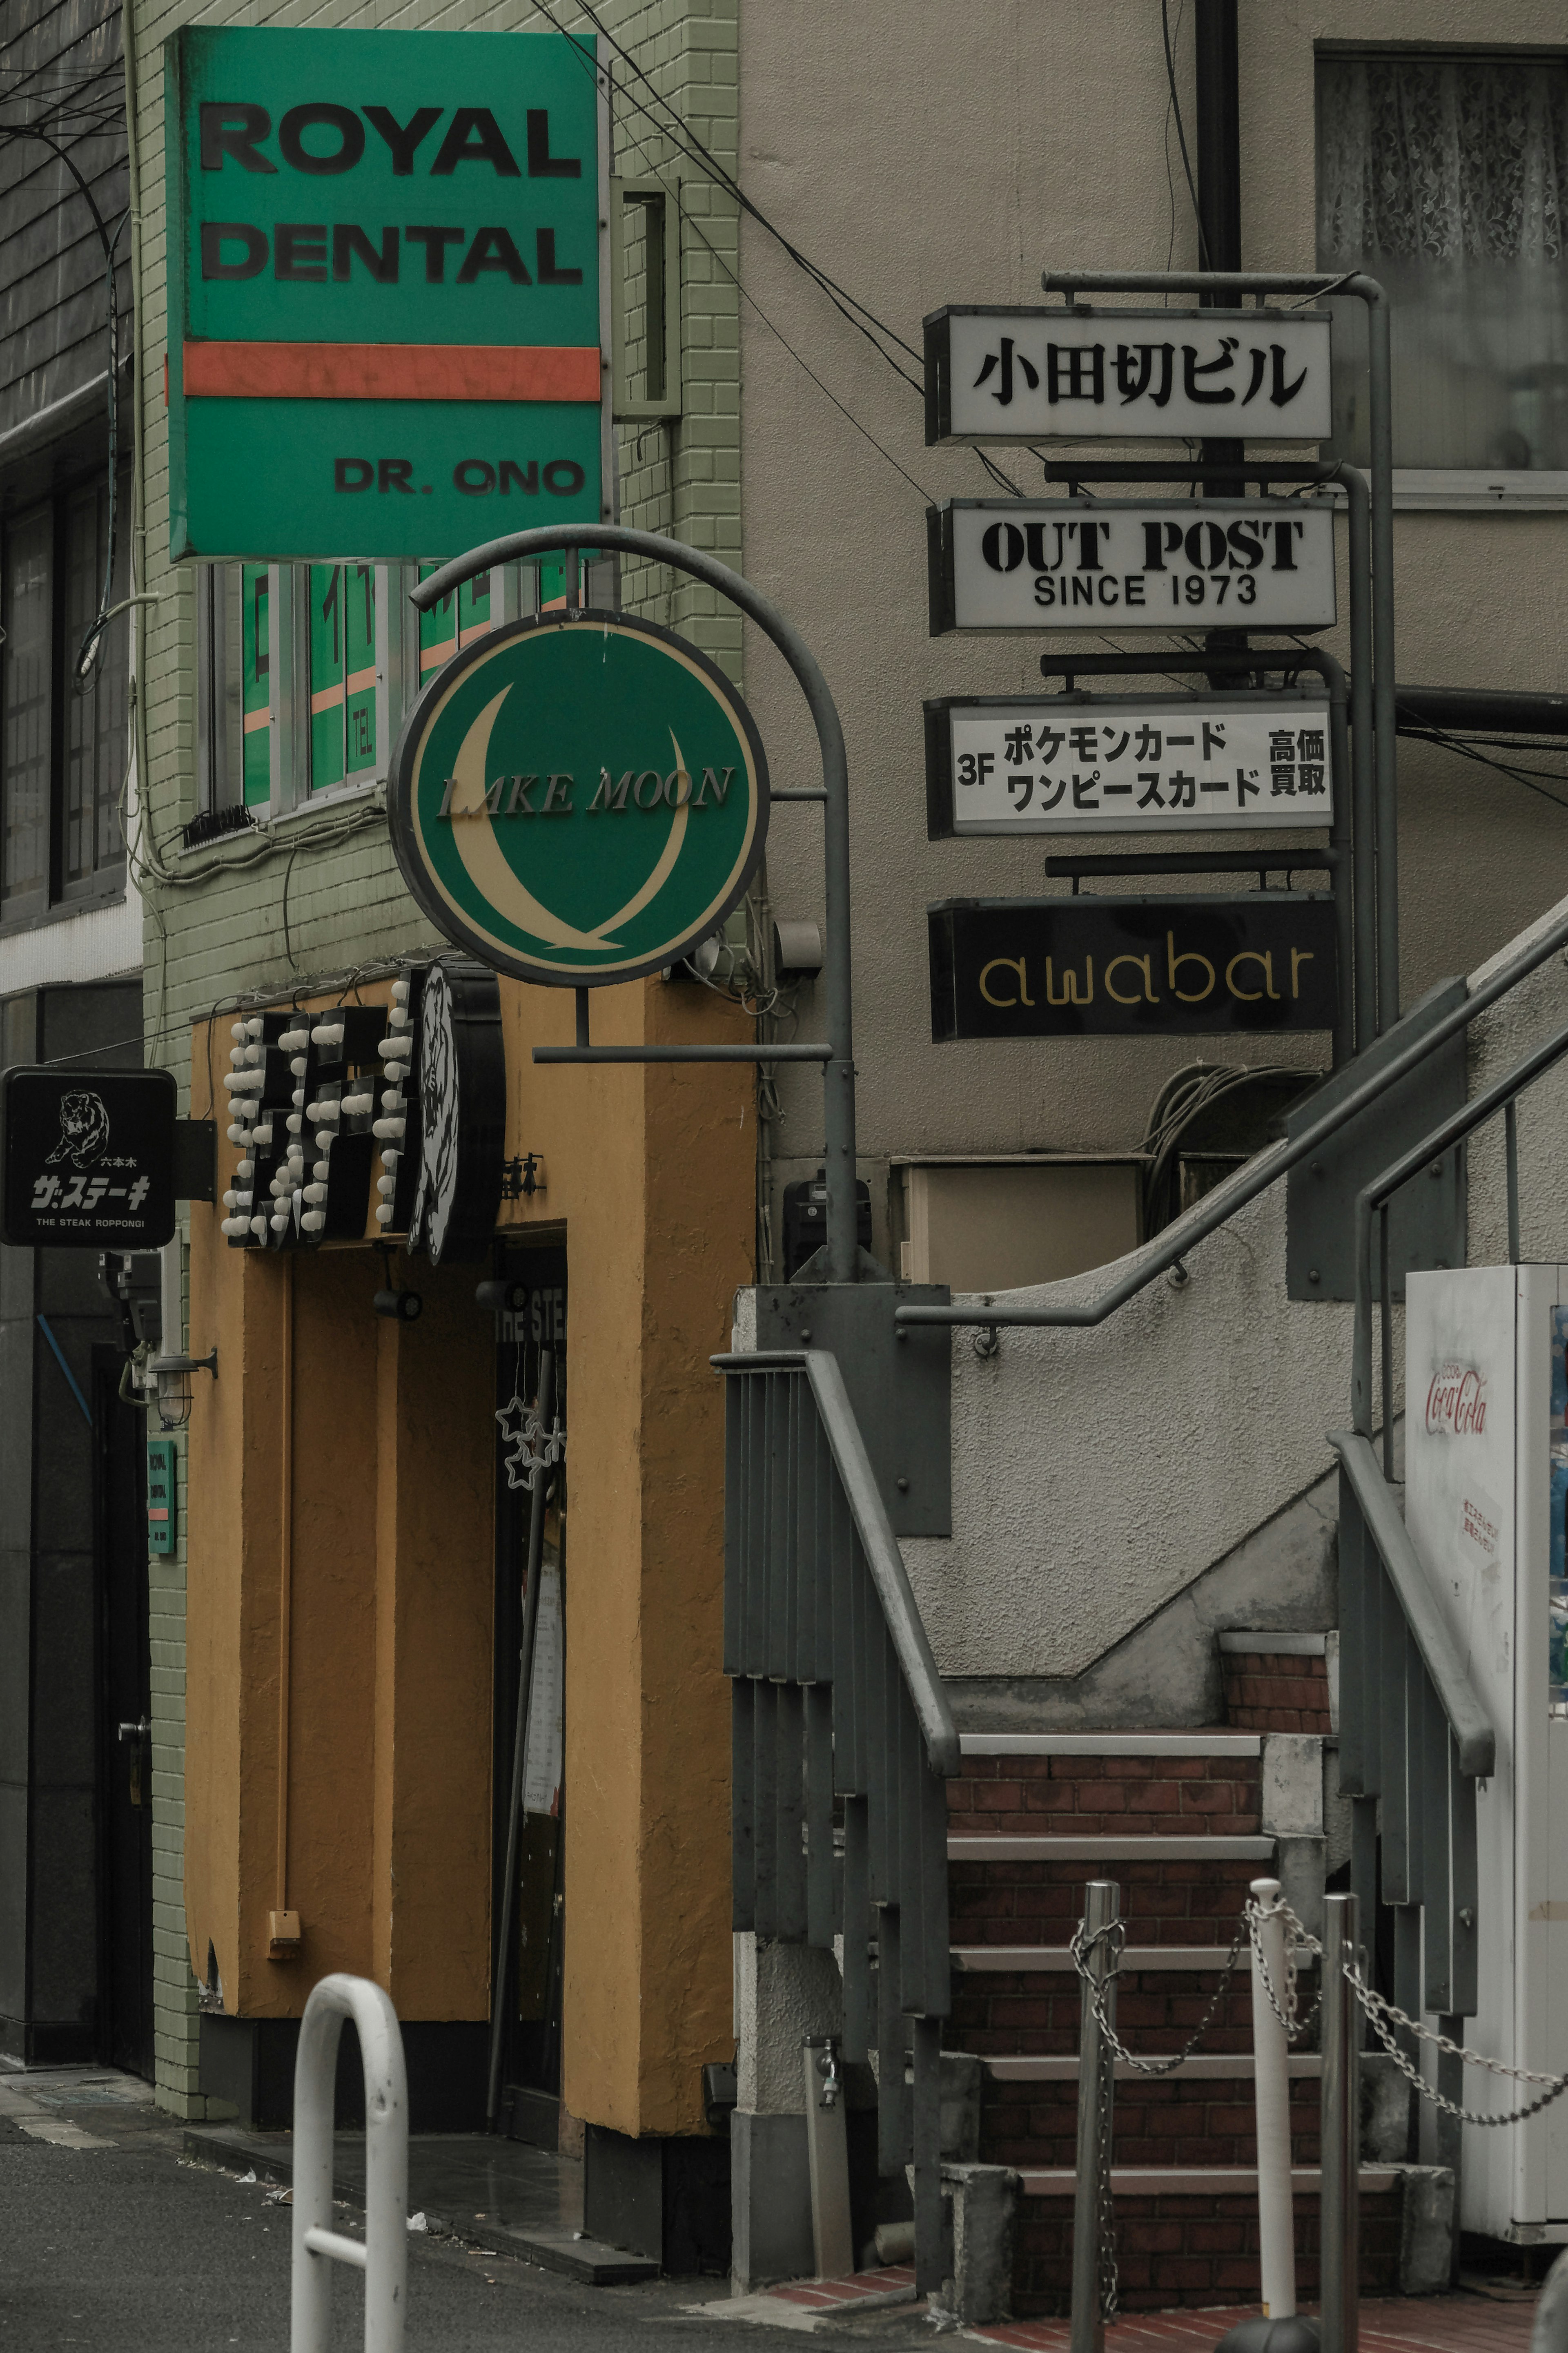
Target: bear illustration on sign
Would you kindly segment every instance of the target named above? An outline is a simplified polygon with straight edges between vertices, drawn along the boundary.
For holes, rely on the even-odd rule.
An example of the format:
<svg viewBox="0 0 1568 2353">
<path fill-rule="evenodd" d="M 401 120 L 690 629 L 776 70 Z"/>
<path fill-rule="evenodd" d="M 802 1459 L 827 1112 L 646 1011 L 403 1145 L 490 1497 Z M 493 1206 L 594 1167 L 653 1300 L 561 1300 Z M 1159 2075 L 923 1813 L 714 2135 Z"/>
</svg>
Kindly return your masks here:
<svg viewBox="0 0 1568 2353">
<path fill-rule="evenodd" d="M 60 1135 L 46 1164 L 52 1166 L 66 1158 L 78 1170 L 86 1169 L 101 1155 L 110 1139 L 110 1118 L 101 1097 L 92 1091 L 76 1090 L 64 1093 L 59 1104 Z"/>
</svg>

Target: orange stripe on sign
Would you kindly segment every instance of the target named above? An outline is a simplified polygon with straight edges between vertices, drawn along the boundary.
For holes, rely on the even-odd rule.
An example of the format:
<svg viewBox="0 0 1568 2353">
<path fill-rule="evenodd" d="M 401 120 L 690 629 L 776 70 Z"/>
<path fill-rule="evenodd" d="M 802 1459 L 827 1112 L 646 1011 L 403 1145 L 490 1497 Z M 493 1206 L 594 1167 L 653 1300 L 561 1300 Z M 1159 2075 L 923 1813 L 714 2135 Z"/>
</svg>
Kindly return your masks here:
<svg viewBox="0 0 1568 2353">
<path fill-rule="evenodd" d="M 500 346 L 231 342 L 186 342 L 183 360 L 184 392 L 195 397 L 598 402 L 601 396 L 601 357 L 597 347 Z"/>
</svg>

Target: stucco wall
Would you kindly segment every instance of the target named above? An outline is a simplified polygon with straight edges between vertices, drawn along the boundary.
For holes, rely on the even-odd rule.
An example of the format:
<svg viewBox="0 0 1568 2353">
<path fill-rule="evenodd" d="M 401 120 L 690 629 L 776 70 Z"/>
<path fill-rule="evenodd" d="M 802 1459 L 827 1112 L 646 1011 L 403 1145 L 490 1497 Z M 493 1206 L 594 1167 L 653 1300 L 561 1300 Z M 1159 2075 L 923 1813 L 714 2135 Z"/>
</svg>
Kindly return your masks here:
<svg viewBox="0 0 1568 2353">
<path fill-rule="evenodd" d="M 921 700 L 939 693 L 1039 691 L 1039 640 L 927 637 L 922 511 L 928 498 L 996 494 L 974 452 L 925 449 L 921 401 L 753 221 L 742 230 L 744 480 L 748 571 L 808 631 L 846 722 L 854 811 L 857 1037 L 863 1174 L 892 1154 L 1135 1145 L 1163 1076 L 1189 1058 L 1316 1062 L 1324 1043 L 1102 1039 L 932 1047 L 929 1039 L 924 906 L 951 894 L 1033 894 L 1047 890 L 1039 841 L 925 841 Z M 753 0 L 742 15 L 742 183 L 784 233 L 919 349 L 921 315 L 947 301 L 1039 302 L 1042 268 L 1195 266 L 1193 216 L 1168 105 L 1158 9 L 1145 0 L 1047 11 L 991 0 L 963 8 L 880 0 L 847 15 L 790 0 Z M 1560 42 L 1561 14 L 1540 0 L 1321 0 L 1240 10 L 1244 264 L 1307 270 L 1315 266 L 1313 41 Z M 1408 742 L 1399 751 L 1405 1001 L 1442 975 L 1477 964 L 1532 917 L 1560 887 L 1564 818 L 1522 786 Z M 1561 682 L 1561 568 L 1568 517 L 1411 512 L 1397 519 L 1398 676 L 1408 682 L 1552 688 Z M 747 687 L 781 779 L 808 781 L 815 759 L 797 693 L 766 648 L 748 642 Z M 770 838 L 770 887 L 781 914 L 821 909 L 820 820 L 805 807 L 777 811 Z M 783 1071 L 780 1179 L 812 1166 L 821 1149 L 820 1087 L 810 1071 Z M 1194 137 L 1191 11 L 1172 10 L 1188 138 Z M 992 453 L 1019 488 L 1037 493 L 1041 477 L 1026 451 Z M 821 1010 L 806 993 L 797 1034 L 815 1035 Z M 1116 637 L 1049 639 L 1102 650 Z M 1103 839 L 1095 850 L 1163 845 Z M 1348 660 L 1344 628 L 1327 639 Z"/>
<path fill-rule="evenodd" d="M 1273 1186 L 1186 1256 L 1190 1282 L 1176 1290 L 1162 1276 L 1098 1330 L 1002 1331 L 997 1356 L 978 1358 L 968 1333 L 955 1335 L 953 1356 L 953 1539 L 905 1541 L 910 1574 L 943 1672 L 964 1677 L 1071 1676 L 1083 1671 L 1332 1466 L 1324 1430 L 1348 1425 L 1352 1309 L 1332 1303 L 1289 1304 L 1285 1294 L 1285 1186 Z M 1520 1121 L 1523 1254 L 1550 1260 L 1568 1256 L 1568 1209 L 1559 1175 L 1568 1145 L 1568 1070 L 1559 1065 L 1526 1096 Z M 1568 1018 L 1568 966 L 1559 955 L 1471 1027 L 1468 1082 L 1473 1096 Z M 1469 1262 L 1486 1264 L 1507 1255 L 1500 1126 L 1485 1131 L 1471 1152 Z M 1014 1303 L 1091 1298 L 1110 1280 L 1107 1270 L 1057 1285 L 1001 1294 Z M 1403 1375 L 1403 1310 L 1394 1311 L 1395 1372 Z M 1541 921 L 1568 913 L 1565 899 Z"/>
</svg>

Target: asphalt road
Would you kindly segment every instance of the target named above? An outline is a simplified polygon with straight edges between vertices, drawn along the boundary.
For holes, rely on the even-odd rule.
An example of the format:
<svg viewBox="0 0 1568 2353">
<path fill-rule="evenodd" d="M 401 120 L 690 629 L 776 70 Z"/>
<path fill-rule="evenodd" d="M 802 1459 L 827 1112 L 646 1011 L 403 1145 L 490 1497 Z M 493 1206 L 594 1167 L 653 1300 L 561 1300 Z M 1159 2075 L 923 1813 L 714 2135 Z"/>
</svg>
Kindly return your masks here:
<svg viewBox="0 0 1568 2353">
<path fill-rule="evenodd" d="M 116 2353 L 288 2353 L 290 2210 L 267 2187 L 184 2159 L 180 2129 L 141 2099 L 100 2095 L 97 2106 L 47 2094 L 48 2076 L 0 2076 L 0 2341 L 8 2353 L 46 2353 L 73 2346 Z M 458 2239 L 411 2235 L 405 2345 L 409 2353 L 490 2353 L 490 2348 L 528 2346 L 531 2353 L 588 2353 L 591 2348 L 644 2345 L 673 2353 L 764 2353 L 774 2331 L 692 2313 L 689 2306 L 723 2302 L 725 2284 L 710 2278 L 595 2290 Z M 906 2308 L 813 2330 L 821 2346 L 909 2348 L 931 2342 L 931 2328 Z M 334 2353 L 363 2345 L 360 2279 L 340 2271 L 334 2286 Z"/>
</svg>

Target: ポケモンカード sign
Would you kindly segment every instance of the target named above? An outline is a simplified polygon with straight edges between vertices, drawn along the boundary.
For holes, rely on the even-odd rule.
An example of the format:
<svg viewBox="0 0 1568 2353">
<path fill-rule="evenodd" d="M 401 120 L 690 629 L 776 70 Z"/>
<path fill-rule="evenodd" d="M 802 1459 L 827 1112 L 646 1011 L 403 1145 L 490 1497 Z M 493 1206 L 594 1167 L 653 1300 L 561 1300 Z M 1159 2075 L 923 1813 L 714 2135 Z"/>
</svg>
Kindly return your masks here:
<svg viewBox="0 0 1568 2353">
<path fill-rule="evenodd" d="M 219 558 L 419 557 L 540 522 L 604 519 L 602 225 L 607 216 L 604 94 L 594 39 L 540 34 L 344 32 L 187 26 L 168 44 L 169 354 L 172 554 Z"/>
</svg>

